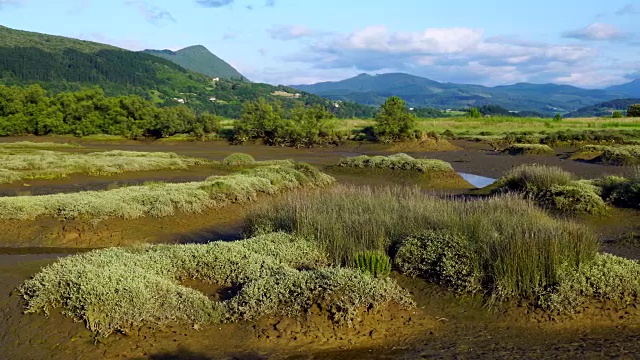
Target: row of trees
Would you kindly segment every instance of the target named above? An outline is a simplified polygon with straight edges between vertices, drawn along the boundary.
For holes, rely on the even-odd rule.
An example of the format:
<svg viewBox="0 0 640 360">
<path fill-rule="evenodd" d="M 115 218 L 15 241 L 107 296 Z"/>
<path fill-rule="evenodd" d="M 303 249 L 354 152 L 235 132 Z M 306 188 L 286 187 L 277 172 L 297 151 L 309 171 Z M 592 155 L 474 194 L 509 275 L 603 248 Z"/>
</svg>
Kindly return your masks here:
<svg viewBox="0 0 640 360">
<path fill-rule="evenodd" d="M 320 105 L 306 107 L 299 105 L 289 110 L 285 109 L 278 103 L 270 103 L 263 99 L 245 103 L 240 119 L 234 125 L 234 143 L 240 143 L 253 139 L 260 139 L 267 145 L 291 146 L 295 147 L 334 144 L 340 143 L 348 138 L 349 134 L 344 131 L 339 131 L 333 114 Z M 393 96 L 389 98 L 380 108 L 375 118 L 376 124 L 371 130 L 374 139 L 381 142 L 391 142 L 401 140 L 415 139 L 419 135 L 416 129 L 416 118 L 401 98 Z"/>
<path fill-rule="evenodd" d="M 54 96 L 48 96 L 47 92 L 38 85 L 23 87 L 0 85 L 0 136 L 67 134 L 82 136 L 97 134 L 121 135 L 128 138 L 151 137 L 160 138 L 182 133 L 190 133 L 198 137 L 220 131 L 220 118 L 208 113 L 197 113 L 185 106 L 166 107 L 162 108 L 136 95 L 113 97 L 107 97 L 100 88 L 85 89 L 78 91 L 60 93 Z"/>
</svg>

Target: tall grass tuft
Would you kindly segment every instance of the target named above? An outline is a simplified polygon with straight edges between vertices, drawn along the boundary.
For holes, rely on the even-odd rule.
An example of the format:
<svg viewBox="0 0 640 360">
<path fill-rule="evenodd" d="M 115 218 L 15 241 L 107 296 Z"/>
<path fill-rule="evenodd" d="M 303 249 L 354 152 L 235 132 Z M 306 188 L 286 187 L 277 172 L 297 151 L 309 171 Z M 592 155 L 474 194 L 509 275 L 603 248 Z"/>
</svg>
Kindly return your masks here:
<svg viewBox="0 0 640 360">
<path fill-rule="evenodd" d="M 337 163 L 337 167 L 352 168 L 366 168 L 386 170 L 400 170 L 411 171 L 429 174 L 434 173 L 453 173 L 454 170 L 450 164 L 444 161 L 435 159 L 416 159 L 404 153 L 400 153 L 388 156 L 369 156 L 363 155 L 344 159 Z"/>
<path fill-rule="evenodd" d="M 429 231 L 440 231 L 462 237 L 473 253 L 473 268 L 478 269 L 483 290 L 497 298 L 508 298 L 514 296 L 528 297 L 557 282 L 559 265 L 567 263 L 574 267 L 592 259 L 599 247 L 596 237 L 584 227 L 566 220 L 556 220 L 527 200 L 511 195 L 479 200 L 442 199 L 423 193 L 416 187 L 362 188 L 340 186 L 328 190 L 291 194 L 280 202 L 258 208 L 248 215 L 246 226 L 249 233 L 279 230 L 295 233 L 318 243 L 335 263 L 352 264 L 357 253 L 369 251 L 384 251 L 393 255 L 406 238 Z"/>
<path fill-rule="evenodd" d="M 375 277 L 388 277 L 391 271 L 391 259 L 387 254 L 380 252 L 370 251 L 355 254 L 354 261 L 354 267 L 365 273 L 369 274 Z"/>
<path fill-rule="evenodd" d="M 564 213 L 578 213 L 603 214 L 607 212 L 606 204 L 600 195 L 600 189 L 588 181 L 576 180 L 572 174 L 558 167 L 539 165 L 521 165 L 509 171 L 495 183 L 493 191 L 498 193 L 513 192 L 520 193 L 533 200 L 543 207 Z"/>
</svg>

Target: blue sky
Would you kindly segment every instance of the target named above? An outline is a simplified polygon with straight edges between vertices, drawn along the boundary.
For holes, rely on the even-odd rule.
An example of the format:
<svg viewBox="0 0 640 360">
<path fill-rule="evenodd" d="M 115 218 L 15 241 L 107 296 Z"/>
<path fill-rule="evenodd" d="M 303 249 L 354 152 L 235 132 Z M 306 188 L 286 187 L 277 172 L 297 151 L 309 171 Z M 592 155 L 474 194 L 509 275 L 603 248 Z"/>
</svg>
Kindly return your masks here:
<svg viewBox="0 0 640 360">
<path fill-rule="evenodd" d="M 627 82 L 640 76 L 640 1 L 618 0 L 369 0 L 118 0 L 0 0 L 0 24 L 8 27 L 102 42 L 133 50 L 149 48 L 175 50 L 200 43 L 230 63 L 252 80 L 277 84 L 297 84 L 339 80 L 362 73 L 406 72 L 439 81 L 496 85 L 524 82 L 544 83 L 551 82 L 594 88 Z"/>
</svg>

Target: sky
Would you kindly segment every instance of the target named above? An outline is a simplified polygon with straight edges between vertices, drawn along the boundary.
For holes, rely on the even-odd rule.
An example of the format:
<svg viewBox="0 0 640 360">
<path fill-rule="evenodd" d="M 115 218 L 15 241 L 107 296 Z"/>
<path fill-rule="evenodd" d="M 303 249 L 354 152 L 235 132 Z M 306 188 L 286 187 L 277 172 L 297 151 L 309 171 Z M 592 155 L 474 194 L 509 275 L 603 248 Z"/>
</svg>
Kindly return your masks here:
<svg viewBox="0 0 640 360">
<path fill-rule="evenodd" d="M 156 49 L 176 50 L 193 45 L 203 45 L 236 68 L 252 81 L 289 85 L 341 80 L 362 73 L 404 72 L 443 82 L 468 83 L 492 86 L 522 82 L 567 84 L 587 88 L 600 88 L 640 78 L 640 0 L 307 0 L 0 0 L 0 25 L 16 29 L 59 35 L 110 44 L 131 50 Z"/>
</svg>

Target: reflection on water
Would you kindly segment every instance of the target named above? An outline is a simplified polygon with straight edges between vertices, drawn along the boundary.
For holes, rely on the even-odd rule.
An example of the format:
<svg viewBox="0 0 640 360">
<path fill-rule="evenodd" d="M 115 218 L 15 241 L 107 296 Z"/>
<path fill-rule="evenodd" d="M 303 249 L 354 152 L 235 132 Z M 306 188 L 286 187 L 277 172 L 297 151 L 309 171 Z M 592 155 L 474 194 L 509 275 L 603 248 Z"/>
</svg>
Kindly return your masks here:
<svg viewBox="0 0 640 360">
<path fill-rule="evenodd" d="M 472 174 L 464 173 L 459 173 L 464 179 L 474 186 L 478 188 L 482 188 L 488 186 L 492 184 L 497 180 L 495 179 L 481 176 Z"/>
</svg>

